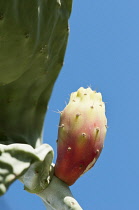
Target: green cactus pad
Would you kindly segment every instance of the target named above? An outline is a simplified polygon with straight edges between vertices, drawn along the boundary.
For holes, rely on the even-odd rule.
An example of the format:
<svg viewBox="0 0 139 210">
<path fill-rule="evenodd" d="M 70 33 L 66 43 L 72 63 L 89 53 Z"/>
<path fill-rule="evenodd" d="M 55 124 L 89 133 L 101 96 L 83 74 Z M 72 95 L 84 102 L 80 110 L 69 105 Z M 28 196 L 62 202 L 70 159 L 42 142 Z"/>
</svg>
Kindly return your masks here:
<svg viewBox="0 0 139 210">
<path fill-rule="evenodd" d="M 45 144 L 44 144 L 39 147 L 35 149 L 33 148 L 30 145 L 22 144 L 0 145 L 0 195 L 4 194 L 11 183 L 16 180 L 19 176 L 22 182 L 22 179 L 25 179 L 31 184 L 27 187 L 30 187 L 30 190 L 38 191 L 48 186 L 53 174 L 51 169 L 51 165 L 53 157 L 53 150 L 49 145 Z M 32 173 L 29 181 L 29 172 L 26 176 L 26 172 L 29 167 L 32 167 L 32 165 L 35 166 L 34 169 L 37 174 L 37 176 L 35 173 L 35 180 Z M 24 177 L 20 177 L 23 173 L 25 173 Z"/>
<path fill-rule="evenodd" d="M 43 124 L 48 102 L 51 95 L 52 89 L 55 81 L 63 64 L 64 56 L 69 32 L 68 21 L 70 14 L 72 1 L 70 0 L 22 0 L 1 0 L 0 3 L 0 143 L 3 144 L 20 143 L 29 144 L 34 147 L 41 144 L 41 135 Z"/>
</svg>

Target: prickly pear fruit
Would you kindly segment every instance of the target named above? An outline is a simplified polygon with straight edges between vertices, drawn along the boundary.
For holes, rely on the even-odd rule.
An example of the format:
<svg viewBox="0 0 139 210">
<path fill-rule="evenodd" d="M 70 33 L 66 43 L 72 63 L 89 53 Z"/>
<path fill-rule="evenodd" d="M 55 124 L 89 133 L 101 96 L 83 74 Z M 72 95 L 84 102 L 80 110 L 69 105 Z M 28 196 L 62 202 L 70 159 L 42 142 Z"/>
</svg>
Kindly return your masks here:
<svg viewBox="0 0 139 210">
<path fill-rule="evenodd" d="M 59 128 L 58 132 L 57 149 L 57 158 L 55 166 L 55 175 L 66 183 L 70 186 L 83 174 L 93 167 L 100 154 L 103 147 L 107 128 L 107 120 L 105 114 L 105 105 L 102 101 L 101 93 L 97 93 L 96 91 L 92 91 L 91 88 L 84 89 L 82 86 L 77 92 L 73 92 L 70 97 L 69 103 L 61 113 Z"/>
</svg>

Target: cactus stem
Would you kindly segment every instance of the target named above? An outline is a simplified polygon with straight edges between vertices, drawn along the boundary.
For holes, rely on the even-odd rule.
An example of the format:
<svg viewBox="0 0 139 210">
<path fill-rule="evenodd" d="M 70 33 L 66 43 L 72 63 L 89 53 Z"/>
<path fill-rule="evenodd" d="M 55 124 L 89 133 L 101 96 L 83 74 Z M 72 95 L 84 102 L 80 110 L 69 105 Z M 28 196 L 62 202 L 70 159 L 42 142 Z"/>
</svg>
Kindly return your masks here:
<svg viewBox="0 0 139 210">
<path fill-rule="evenodd" d="M 68 186 L 62 181 L 55 176 L 53 176 L 53 178 L 51 182 L 48 187 L 41 192 L 37 194 L 38 196 L 42 198 L 44 202 L 46 207 L 50 210 L 59 209 L 68 209 L 83 210 L 79 205 L 77 201 L 74 199 Z"/>
</svg>

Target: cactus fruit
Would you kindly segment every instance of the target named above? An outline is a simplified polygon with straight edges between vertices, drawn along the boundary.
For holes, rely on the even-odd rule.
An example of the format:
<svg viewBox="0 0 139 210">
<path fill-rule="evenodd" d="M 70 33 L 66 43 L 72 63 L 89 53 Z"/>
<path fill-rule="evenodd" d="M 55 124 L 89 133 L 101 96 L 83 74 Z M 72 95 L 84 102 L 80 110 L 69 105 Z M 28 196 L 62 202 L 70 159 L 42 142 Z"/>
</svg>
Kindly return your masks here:
<svg viewBox="0 0 139 210">
<path fill-rule="evenodd" d="M 105 105 L 103 101 L 102 103 L 102 98 L 101 93 L 97 93 L 96 91 L 93 91 L 89 88 L 85 89 L 81 87 L 78 91 L 71 94 L 70 99 L 68 104 L 65 108 L 61 113 L 59 128 L 58 132 L 57 149 L 57 158 L 55 166 L 55 175 L 70 186 L 83 174 L 93 167 L 101 152 L 103 147 L 107 128 L 107 120 L 105 114 Z"/>
</svg>

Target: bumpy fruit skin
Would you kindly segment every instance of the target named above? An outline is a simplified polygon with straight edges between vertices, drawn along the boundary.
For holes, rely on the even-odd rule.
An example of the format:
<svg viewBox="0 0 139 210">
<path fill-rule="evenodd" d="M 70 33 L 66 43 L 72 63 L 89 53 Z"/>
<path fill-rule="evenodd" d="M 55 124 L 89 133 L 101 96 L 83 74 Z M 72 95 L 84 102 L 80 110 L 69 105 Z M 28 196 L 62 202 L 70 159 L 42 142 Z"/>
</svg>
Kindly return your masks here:
<svg viewBox="0 0 139 210">
<path fill-rule="evenodd" d="M 91 168 L 93 167 L 101 152 L 103 147 L 107 128 L 107 120 L 105 114 L 105 105 L 102 101 L 102 97 L 101 94 L 91 90 L 91 88 L 84 89 L 82 86 L 78 91 L 71 94 L 70 99 L 68 104 L 65 108 L 61 113 L 60 121 L 59 125 L 57 147 L 57 158 L 55 166 L 55 175 L 70 186 L 83 174 Z"/>
</svg>

